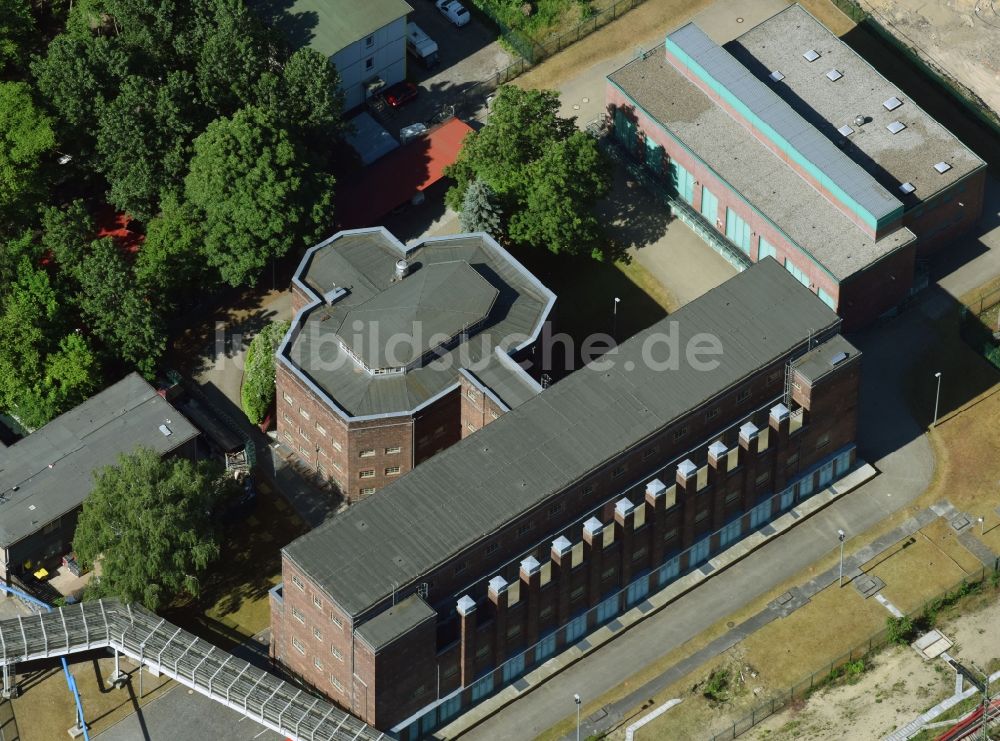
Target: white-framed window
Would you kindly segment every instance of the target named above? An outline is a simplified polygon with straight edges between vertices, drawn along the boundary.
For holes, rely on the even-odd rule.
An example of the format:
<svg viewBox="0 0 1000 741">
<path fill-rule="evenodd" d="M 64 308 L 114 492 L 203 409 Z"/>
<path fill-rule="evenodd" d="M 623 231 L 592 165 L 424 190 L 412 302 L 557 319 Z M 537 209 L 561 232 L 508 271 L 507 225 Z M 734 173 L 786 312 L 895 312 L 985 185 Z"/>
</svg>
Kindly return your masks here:
<svg viewBox="0 0 1000 741">
<path fill-rule="evenodd" d="M 499 416 L 498 412 L 494 410 L 490 410 L 490 416 L 492 420 L 496 420 Z"/>
<path fill-rule="evenodd" d="M 334 449 L 339 452 L 342 451 L 342 447 L 341 443 L 335 440 L 334 439 L 331 443 L 331 444 Z"/>
<path fill-rule="evenodd" d="M 400 446 L 392 446 L 390 447 L 386 447 L 384 451 L 386 455 L 393 455 L 398 454 L 402 451 Z"/>
<path fill-rule="evenodd" d="M 287 442 L 294 444 L 295 439 L 291 433 L 292 432 L 286 431 L 284 432 L 284 436 Z"/>
<path fill-rule="evenodd" d="M 471 401 L 478 402 L 480 398 L 480 393 L 474 388 L 470 387 L 467 391 L 467 398 Z"/>
<path fill-rule="evenodd" d="M 331 653 L 334 658 L 339 661 L 343 661 L 343 656 L 340 650 L 335 647 L 331 647 Z"/>
<path fill-rule="evenodd" d="M 315 668 L 318 670 L 322 671 L 323 669 L 322 663 L 318 657 L 315 657 L 313 663 Z"/>
<path fill-rule="evenodd" d="M 284 401 L 290 404 L 294 404 L 293 398 L 287 392 L 283 392 L 282 394 Z"/>
<path fill-rule="evenodd" d="M 360 489 L 360 496 L 368 496 L 375 493 L 375 488 L 371 487 L 365 487 Z"/>
<path fill-rule="evenodd" d="M 370 57 L 365 60 L 365 69 L 368 70 L 372 70 L 374 67 L 374 57 Z"/>
<path fill-rule="evenodd" d="M 341 629 L 343 629 L 343 621 L 338 617 L 332 614 L 331 618 L 331 622 L 336 626 Z"/>
<path fill-rule="evenodd" d="M 304 584 L 298 576 L 293 574 L 291 578 L 293 585 L 297 587 L 300 591 L 304 591 Z"/>
<path fill-rule="evenodd" d="M 315 639 L 319 641 L 322 641 L 322 634 L 321 630 L 317 627 L 314 626 L 312 631 Z"/>
<path fill-rule="evenodd" d="M 787 258 L 786 258 L 784 262 L 786 269 L 798 280 L 804 285 L 808 287 L 810 283 L 808 276 L 799 268 Z"/>
<path fill-rule="evenodd" d="M 299 412 L 299 413 L 304 419 L 308 420 L 310 419 L 310 415 L 308 411 L 303 408 L 300 407 Z"/>
<path fill-rule="evenodd" d="M 312 600 L 315 608 L 322 610 L 323 606 L 322 600 L 319 596 L 313 595 Z"/>
<path fill-rule="evenodd" d="M 318 433 L 323 436 L 327 436 L 327 432 L 325 428 L 317 422 L 315 426 Z"/>
<path fill-rule="evenodd" d="M 768 242 L 762 235 L 759 239 L 758 254 L 758 261 L 765 259 L 767 257 L 771 257 L 776 259 L 776 248 Z"/>
<path fill-rule="evenodd" d="M 304 615 L 300 609 L 293 607 L 292 610 L 292 614 L 295 619 L 301 623 L 304 623 Z"/>
<path fill-rule="evenodd" d="M 375 457 L 375 449 L 364 449 L 360 451 L 359 457 L 364 458 Z"/>
<path fill-rule="evenodd" d="M 385 476 L 392 476 L 399 475 L 401 470 L 400 466 L 393 466 L 385 468 Z"/>
<path fill-rule="evenodd" d="M 331 682 L 333 686 L 338 692 L 343 693 L 344 691 L 344 686 L 335 676 L 331 676 Z"/>
<path fill-rule="evenodd" d="M 374 469 L 364 469 L 359 472 L 359 477 L 362 479 L 375 478 L 375 473 Z"/>
<path fill-rule="evenodd" d="M 370 47 L 374 46 L 375 40 L 375 36 L 376 35 L 372 34 L 366 37 L 365 42 L 366 47 Z"/>
<path fill-rule="evenodd" d="M 292 645 L 300 654 L 305 655 L 305 647 L 303 643 L 297 638 L 293 637 L 291 641 Z"/>
</svg>

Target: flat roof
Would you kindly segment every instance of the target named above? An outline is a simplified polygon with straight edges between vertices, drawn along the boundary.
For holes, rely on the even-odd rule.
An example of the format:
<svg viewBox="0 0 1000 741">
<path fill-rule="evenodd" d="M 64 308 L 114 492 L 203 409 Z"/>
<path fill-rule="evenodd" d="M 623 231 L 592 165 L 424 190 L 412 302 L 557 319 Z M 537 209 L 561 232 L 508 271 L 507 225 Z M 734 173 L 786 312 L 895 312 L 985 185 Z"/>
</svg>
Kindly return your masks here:
<svg viewBox="0 0 1000 741">
<path fill-rule="evenodd" d="M 338 0 L 294 0 L 287 2 L 276 3 L 271 0 L 248 0 L 247 5 L 267 24 L 283 32 L 295 48 L 307 45 L 330 58 L 346 47 L 413 11 L 413 7 L 403 0 L 365 0 L 361 2 Z"/>
<path fill-rule="evenodd" d="M 774 260 L 768 257 L 621 344 L 612 356 L 586 366 L 464 439 L 287 546 L 283 552 L 349 614 L 356 617 L 393 593 L 415 582 L 441 564 L 583 479 L 588 473 L 645 440 L 677 418 L 722 393 L 805 343 L 839 327 L 838 316 Z M 717 336 L 724 352 L 717 366 L 701 369 L 681 360 L 676 370 L 648 363 L 649 346 L 674 332 L 682 349 L 700 332 Z M 651 351 L 656 362 L 663 362 L 667 352 Z"/>
<path fill-rule="evenodd" d="M 908 208 L 927 199 L 986 164 L 950 131 L 913 102 L 865 60 L 797 3 L 770 17 L 725 46 L 732 55 L 826 137 L 835 142 L 847 139 L 843 151 Z M 943 175 L 934 170 L 934 164 L 944 161 L 953 167 Z M 886 127 L 896 121 L 903 123 L 906 128 L 893 135 Z M 916 187 L 911 196 L 900 192 L 899 185 L 908 182 Z M 825 75 L 832 68 L 844 75 L 833 83 Z M 802 55 L 812 49 L 821 56 L 810 63 Z M 777 70 L 785 76 L 778 82 L 771 82 L 767 76 Z M 854 130 L 846 137 L 836 131 L 845 124 Z M 859 127 L 853 121 L 860 114 L 868 121 Z"/>
<path fill-rule="evenodd" d="M 777 94 L 769 85 L 753 76 L 748 68 L 712 40 L 695 23 L 689 23 L 667 36 L 666 47 L 700 79 L 720 94 L 776 145 L 807 168 L 811 165 L 823 186 L 842 203 L 860 216 L 874 229 L 878 223 L 900 216 L 904 205 Z M 836 97 L 843 83 L 827 90 L 827 96 Z M 817 67 L 811 66 L 808 71 L 825 79 Z M 827 79 L 827 86 L 834 84 Z"/>
<path fill-rule="evenodd" d="M 383 228 L 344 231 L 308 250 L 293 279 L 315 299 L 297 315 L 277 357 L 347 419 L 410 413 L 457 385 L 459 367 L 476 368 L 488 363 L 496 346 L 509 353 L 527 345 L 537 336 L 556 296 L 486 234 L 470 234 L 431 238 L 405 247 Z M 339 340 L 343 333 L 353 337 L 343 344 L 382 367 L 390 344 L 394 356 L 418 357 L 433 344 L 437 347 L 404 373 L 374 375 L 361 368 Z M 439 346 L 440 338 L 465 320 L 473 324 L 467 335 L 460 333 L 452 342 Z M 377 304 L 376 316 L 361 320 L 364 338 L 355 342 L 356 320 L 373 303 Z M 394 279 L 397 260 L 405 258 L 412 273 L 397 284 Z M 400 299 L 395 306 L 386 305 L 393 298 Z"/>
<path fill-rule="evenodd" d="M 861 355 L 860 351 L 841 335 L 836 335 L 825 342 L 810 350 L 791 364 L 793 368 L 811 382 L 817 381 L 843 363 L 855 359 Z"/>
<path fill-rule="evenodd" d="M 363 624 L 356 632 L 376 651 L 388 645 L 397 638 L 424 622 L 437 616 L 435 612 L 418 594 L 412 594 Z"/>
<path fill-rule="evenodd" d="M 908 228 L 900 228 L 876 241 L 772 151 L 668 62 L 663 51 L 632 61 L 608 77 L 632 102 L 714 171 L 749 203 L 839 281 L 860 271 L 914 240 L 915 236 Z"/>
<path fill-rule="evenodd" d="M 542 387 L 524 368 L 508 355 L 497 349 L 485 365 L 466 372 L 472 382 L 495 397 L 507 410 L 516 408 L 542 391 Z"/>
<path fill-rule="evenodd" d="M 132 373 L 8 448 L 0 449 L 0 545 L 8 548 L 84 502 L 93 487 L 93 472 L 105 466 L 115 464 L 121 454 L 131 452 L 139 445 L 148 447 L 163 455 L 178 448 L 198 435 L 198 430 L 137 373 Z"/>
</svg>

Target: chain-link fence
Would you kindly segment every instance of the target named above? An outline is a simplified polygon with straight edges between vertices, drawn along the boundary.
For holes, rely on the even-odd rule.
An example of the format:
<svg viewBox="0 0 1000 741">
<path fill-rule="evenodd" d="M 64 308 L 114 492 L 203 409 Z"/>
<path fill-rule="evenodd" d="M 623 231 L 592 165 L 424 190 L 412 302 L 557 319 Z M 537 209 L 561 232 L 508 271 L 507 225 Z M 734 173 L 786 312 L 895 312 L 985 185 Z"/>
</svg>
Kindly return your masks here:
<svg viewBox="0 0 1000 741">
<path fill-rule="evenodd" d="M 1000 345 L 997 340 L 1000 336 L 1000 287 L 984 294 L 978 299 L 962 307 L 960 314 L 960 333 L 964 341 L 981 354 L 993 365 L 1000 368 Z"/>
<path fill-rule="evenodd" d="M 849 665 L 859 661 L 867 661 L 872 655 L 891 643 L 888 630 L 883 628 L 818 670 L 813 672 L 775 697 L 755 707 L 749 714 L 733 723 L 730 727 L 710 737 L 712 741 L 729 741 L 736 738 L 771 716 L 798 701 L 804 700 L 815 690 L 842 676 Z M 922 627 L 930 627 L 939 610 L 954 603 L 966 595 L 987 588 L 997 591 L 1000 572 L 1000 558 L 992 569 L 984 567 L 978 572 L 967 576 L 935 597 L 928 600 L 919 608 L 910 612 L 907 617 Z"/>
</svg>

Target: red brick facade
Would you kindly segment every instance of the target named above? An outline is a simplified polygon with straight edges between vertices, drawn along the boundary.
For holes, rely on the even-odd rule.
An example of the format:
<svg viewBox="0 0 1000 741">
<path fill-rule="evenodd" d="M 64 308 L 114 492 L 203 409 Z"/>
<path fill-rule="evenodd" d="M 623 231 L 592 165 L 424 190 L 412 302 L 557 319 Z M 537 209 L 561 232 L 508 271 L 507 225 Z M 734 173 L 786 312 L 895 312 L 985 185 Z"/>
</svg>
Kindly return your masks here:
<svg viewBox="0 0 1000 741">
<path fill-rule="evenodd" d="M 460 378 L 461 428 L 461 437 L 464 438 L 502 416 L 506 410 L 497 403 L 481 386 L 470 381 L 464 373 Z"/>
<path fill-rule="evenodd" d="M 416 738 L 516 677 L 526 667 L 554 654 L 706 558 L 844 474 L 853 465 L 861 355 L 854 354 L 812 382 L 795 370 L 789 380 L 789 409 L 780 404 L 785 390 L 787 357 L 779 358 L 721 396 L 688 412 L 636 446 L 594 470 L 558 495 L 479 541 L 420 579 L 422 596 L 437 613 L 436 630 L 423 624 L 377 652 L 356 637 L 350 664 L 317 667 L 313 658 L 351 649 L 352 622 L 285 556 L 282 597 L 272 598 L 273 654 L 283 665 L 368 722 L 388 731 L 401 724 L 401 739 Z M 416 590 L 416 584 L 400 585 L 399 593 L 357 617 L 358 627 Z M 312 632 L 311 623 L 328 625 L 335 614 L 344 627 L 321 642 Z"/>
</svg>

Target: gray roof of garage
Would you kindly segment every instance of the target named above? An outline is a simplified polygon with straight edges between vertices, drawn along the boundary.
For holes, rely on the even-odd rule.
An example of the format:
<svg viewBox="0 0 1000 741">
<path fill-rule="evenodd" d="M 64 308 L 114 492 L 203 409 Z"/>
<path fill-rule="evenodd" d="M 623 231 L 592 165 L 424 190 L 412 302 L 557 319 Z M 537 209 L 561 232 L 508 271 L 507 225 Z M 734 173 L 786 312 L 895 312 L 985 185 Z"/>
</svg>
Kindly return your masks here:
<svg viewBox="0 0 1000 741">
<path fill-rule="evenodd" d="M 837 315 L 772 259 L 767 258 L 626 341 L 609 357 L 611 369 L 597 361 L 576 372 L 415 469 L 287 546 L 283 552 L 349 614 L 356 616 L 474 544 L 574 484 L 592 470 L 643 441 L 672 420 L 734 386 L 747 376 L 808 341 L 809 337 L 840 325 Z M 647 360 L 649 340 L 670 333 L 674 322 L 681 349 L 700 332 L 717 336 L 723 348 L 721 362 L 712 369 L 697 369 L 682 359 L 677 370 L 654 369 Z M 655 361 L 664 361 L 663 352 L 653 351 Z"/>
<path fill-rule="evenodd" d="M 119 456 L 142 445 L 164 455 L 197 436 L 198 430 L 138 374 L 133 373 L 9 447 L 0 449 L 0 545 L 9 546 L 30 535 L 83 502 L 93 487 L 93 472 L 104 466 L 117 463 Z M 169 436 L 159 429 L 162 424 L 170 431 Z"/>
</svg>

